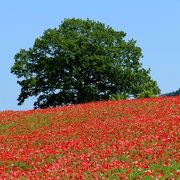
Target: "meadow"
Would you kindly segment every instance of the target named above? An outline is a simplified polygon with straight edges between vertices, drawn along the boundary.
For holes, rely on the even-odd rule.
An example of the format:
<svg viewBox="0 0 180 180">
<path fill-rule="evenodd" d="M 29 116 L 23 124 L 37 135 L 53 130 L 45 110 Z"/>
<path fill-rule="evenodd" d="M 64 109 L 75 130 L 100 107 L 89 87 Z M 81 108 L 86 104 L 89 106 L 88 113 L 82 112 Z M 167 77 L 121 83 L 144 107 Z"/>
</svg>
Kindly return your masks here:
<svg viewBox="0 0 180 180">
<path fill-rule="evenodd" d="M 178 179 L 180 175 L 180 96 L 175 97 L 164 97 L 141 99 L 113 101 L 104 101 L 46 109 L 22 111 L 6 111 L 0 112 L 0 179 L 29 179 L 47 179 L 51 180 L 60 179 L 148 179 Z"/>
</svg>

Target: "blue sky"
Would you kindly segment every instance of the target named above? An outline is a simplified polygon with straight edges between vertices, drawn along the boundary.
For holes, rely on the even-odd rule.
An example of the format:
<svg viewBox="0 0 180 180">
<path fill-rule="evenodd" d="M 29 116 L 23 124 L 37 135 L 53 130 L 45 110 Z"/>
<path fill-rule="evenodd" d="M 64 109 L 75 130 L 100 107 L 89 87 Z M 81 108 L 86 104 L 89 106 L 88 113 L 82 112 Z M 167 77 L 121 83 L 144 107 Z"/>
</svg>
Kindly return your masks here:
<svg viewBox="0 0 180 180">
<path fill-rule="evenodd" d="M 151 68 L 151 75 L 153 79 L 157 81 L 162 93 L 164 93 L 176 90 L 180 88 L 180 45 L 179 47 L 180 39 L 180 0 L 174 0 L 100 0 L 33 0 L 28 1 L 20 0 L 13 1 L 9 0 L 1 1 L 0 10 L 0 21 L 1 25 L 0 30 L 0 39 L 1 43 L 0 50 L 0 80 L 1 84 L 0 93 L 0 110 L 24 110 L 33 108 L 33 98 L 28 99 L 22 106 L 17 106 L 17 98 L 20 91 L 20 86 L 16 83 L 17 79 L 14 75 L 10 73 L 10 69 L 14 62 L 14 55 L 21 49 L 27 49 L 33 46 L 35 38 L 41 36 L 46 29 L 56 27 L 66 18 L 88 18 L 100 21 L 112 27 L 117 30 L 121 30 L 127 33 L 127 39 L 133 39 L 137 40 L 137 45 L 141 47 L 144 56 L 141 60 L 144 68 Z"/>
</svg>

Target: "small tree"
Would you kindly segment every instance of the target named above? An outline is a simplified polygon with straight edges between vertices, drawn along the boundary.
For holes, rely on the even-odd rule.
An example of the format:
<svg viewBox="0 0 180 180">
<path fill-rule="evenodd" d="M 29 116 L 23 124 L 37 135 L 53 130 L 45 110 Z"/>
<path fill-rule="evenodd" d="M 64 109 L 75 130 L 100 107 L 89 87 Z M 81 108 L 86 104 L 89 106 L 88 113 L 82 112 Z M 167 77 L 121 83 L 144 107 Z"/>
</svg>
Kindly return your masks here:
<svg viewBox="0 0 180 180">
<path fill-rule="evenodd" d="M 29 50 L 21 49 L 15 56 L 15 62 L 10 71 L 15 74 L 20 79 L 18 83 L 21 87 L 21 92 L 18 98 L 19 104 L 20 106 L 28 97 L 33 96 L 37 97 L 37 100 L 34 104 L 35 107 L 43 108 L 68 104 L 72 104 L 101 100 L 99 99 L 108 100 L 112 94 L 130 94 L 137 96 L 144 91 L 150 88 L 154 94 L 160 93 L 157 83 L 150 78 L 149 73 L 150 70 L 146 70 L 141 67 L 140 59 L 142 56 L 141 49 L 135 45 L 136 41 L 133 40 L 125 41 L 124 38 L 126 34 L 121 31 L 116 31 L 110 27 L 106 26 L 102 23 L 89 20 L 76 19 L 65 19 L 58 28 L 50 29 L 46 30 L 42 36 L 36 39 L 33 47 L 28 49 Z"/>
</svg>

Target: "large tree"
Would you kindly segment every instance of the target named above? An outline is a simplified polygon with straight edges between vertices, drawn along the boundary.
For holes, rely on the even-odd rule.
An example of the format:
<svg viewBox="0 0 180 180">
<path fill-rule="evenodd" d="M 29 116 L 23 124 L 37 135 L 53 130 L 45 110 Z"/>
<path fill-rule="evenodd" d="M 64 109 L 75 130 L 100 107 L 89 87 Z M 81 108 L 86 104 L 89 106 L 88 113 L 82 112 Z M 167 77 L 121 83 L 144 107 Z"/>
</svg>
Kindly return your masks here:
<svg viewBox="0 0 180 180">
<path fill-rule="evenodd" d="M 10 71 L 15 74 L 19 79 L 18 83 L 21 87 L 21 91 L 18 100 L 20 106 L 28 97 L 35 96 L 38 100 L 34 103 L 34 107 L 38 108 L 43 108 L 57 106 L 67 104 L 73 104 L 101 100 L 101 99 L 108 100 L 112 94 L 125 93 L 134 95 L 135 97 L 147 90 L 155 94 L 161 93 L 156 82 L 152 80 L 149 74 L 150 70 L 143 69 L 140 62 L 141 56 L 142 58 L 141 48 L 136 46 L 136 41 L 133 40 L 125 41 L 126 34 L 121 31 L 116 31 L 112 28 L 101 23 L 87 19 L 88 20 L 74 19 L 66 19 L 60 24 L 58 28 L 50 29 L 46 30 L 42 36 L 36 39 L 33 47 L 28 49 L 29 50 L 21 49 L 15 56 L 15 62 Z"/>
</svg>

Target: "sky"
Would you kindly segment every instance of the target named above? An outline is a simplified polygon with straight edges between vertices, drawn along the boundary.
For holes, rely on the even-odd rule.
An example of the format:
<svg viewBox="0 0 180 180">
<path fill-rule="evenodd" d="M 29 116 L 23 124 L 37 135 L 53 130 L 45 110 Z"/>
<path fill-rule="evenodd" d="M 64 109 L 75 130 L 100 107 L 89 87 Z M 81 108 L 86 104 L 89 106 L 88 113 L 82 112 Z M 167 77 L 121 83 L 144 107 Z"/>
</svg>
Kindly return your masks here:
<svg viewBox="0 0 180 180">
<path fill-rule="evenodd" d="M 27 1 L 23 0 L 3 0 L 0 5 L 0 40 L 1 44 L 0 49 L 0 80 L 1 84 L 0 93 L 0 111 L 9 110 L 25 110 L 32 109 L 35 98 L 28 98 L 23 105 L 19 106 L 17 104 L 17 99 L 21 89 L 17 82 L 17 77 L 9 72 L 14 63 L 14 55 L 19 52 L 20 49 L 27 49 L 33 46 L 34 41 L 37 37 L 42 36 L 44 31 L 49 28 L 55 28 L 66 18 L 75 18 L 90 19 L 101 22 L 112 27 L 113 29 L 127 33 L 126 40 L 133 39 L 137 41 L 137 45 L 141 48 L 144 57 L 140 60 L 143 68 L 151 68 L 151 78 L 157 81 L 162 93 L 174 91 L 180 88 L 180 20 L 180 0 L 31 0 Z"/>
</svg>

